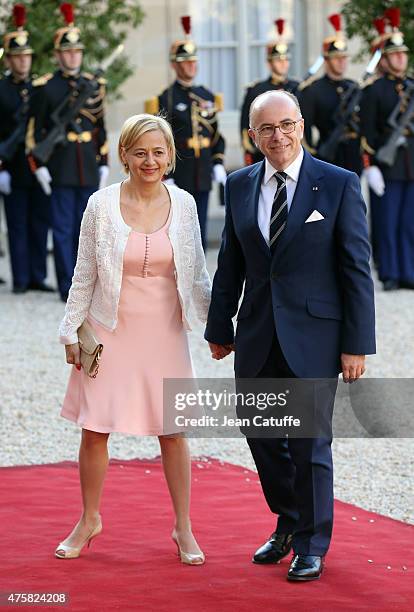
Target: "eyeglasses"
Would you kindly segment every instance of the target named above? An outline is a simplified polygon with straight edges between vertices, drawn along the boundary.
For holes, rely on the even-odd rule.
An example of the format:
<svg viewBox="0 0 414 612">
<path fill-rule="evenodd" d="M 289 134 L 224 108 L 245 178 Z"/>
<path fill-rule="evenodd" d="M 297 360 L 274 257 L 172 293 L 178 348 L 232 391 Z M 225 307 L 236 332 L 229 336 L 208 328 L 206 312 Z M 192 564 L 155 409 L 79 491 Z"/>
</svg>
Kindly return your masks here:
<svg viewBox="0 0 414 612">
<path fill-rule="evenodd" d="M 297 123 L 298 123 L 302 120 L 302 116 L 301 118 L 295 121 L 291 120 L 282 121 L 279 125 L 265 125 L 259 128 L 250 128 L 258 133 L 260 137 L 264 138 L 268 138 L 272 137 L 275 133 L 276 129 L 279 129 L 283 134 L 287 134 L 293 132 L 295 128 Z"/>
</svg>

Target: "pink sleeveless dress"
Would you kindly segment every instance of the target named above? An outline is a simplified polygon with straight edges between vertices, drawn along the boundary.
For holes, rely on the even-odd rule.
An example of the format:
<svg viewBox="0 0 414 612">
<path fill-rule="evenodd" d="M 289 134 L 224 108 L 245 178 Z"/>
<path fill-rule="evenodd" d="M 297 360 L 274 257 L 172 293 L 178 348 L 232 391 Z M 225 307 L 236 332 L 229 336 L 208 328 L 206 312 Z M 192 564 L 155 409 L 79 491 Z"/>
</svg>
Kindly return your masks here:
<svg viewBox="0 0 414 612">
<path fill-rule="evenodd" d="M 193 371 L 186 333 L 183 327 L 181 309 L 176 284 L 172 247 L 167 232 L 171 216 L 171 210 L 166 224 L 155 233 L 145 234 L 131 230 L 124 255 L 122 283 L 118 311 L 118 321 L 116 329 L 112 332 L 100 325 L 89 316 L 88 319 L 104 346 L 97 378 L 92 380 L 81 370 L 72 369 L 61 415 L 86 429 L 103 433 L 118 432 L 140 435 L 166 435 L 180 431 L 171 425 L 175 420 L 163 416 L 163 378 L 193 378 Z"/>
</svg>

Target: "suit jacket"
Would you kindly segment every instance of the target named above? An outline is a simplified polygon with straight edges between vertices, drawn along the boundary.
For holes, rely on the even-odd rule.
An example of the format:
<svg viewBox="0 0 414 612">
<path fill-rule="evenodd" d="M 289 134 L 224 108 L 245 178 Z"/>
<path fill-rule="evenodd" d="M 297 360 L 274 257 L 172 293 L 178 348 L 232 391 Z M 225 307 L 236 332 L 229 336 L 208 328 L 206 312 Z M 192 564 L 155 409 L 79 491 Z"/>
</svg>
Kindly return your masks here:
<svg viewBox="0 0 414 612">
<path fill-rule="evenodd" d="M 218 123 L 218 108 L 215 95 L 203 86 L 185 87 L 176 81 L 158 97 L 158 107 L 166 116 L 171 125 L 174 135 L 177 152 L 176 167 L 175 171 L 170 175 L 179 187 L 193 194 L 199 191 L 210 191 L 212 186 L 212 169 L 215 164 L 223 164 L 224 158 L 225 142 L 219 130 Z M 201 146 L 197 157 L 194 143 L 190 145 L 192 141 L 198 142 Z"/>
<path fill-rule="evenodd" d="M 16 116 L 22 109 L 22 104 L 28 104 L 33 91 L 31 79 L 30 78 L 25 81 L 16 82 L 12 74 L 10 74 L 0 81 L 0 114 L 1 118 L 0 127 L 0 142 L 7 140 L 18 127 L 18 119 L 23 122 L 27 123 L 27 116 L 23 113 L 21 117 Z M 35 180 L 29 166 L 26 155 L 24 137 L 13 157 L 10 161 L 3 161 L 2 168 L 10 173 L 12 182 L 12 188 L 33 188 Z"/>
<path fill-rule="evenodd" d="M 345 101 L 350 89 L 355 87 L 355 82 L 349 79 L 334 80 L 325 75 L 319 79 L 312 81 L 300 91 L 298 96 L 304 120 L 305 129 L 303 142 L 308 151 L 320 158 L 324 159 L 319 155 L 319 148 L 329 137 L 331 133 L 338 125 L 338 114 L 341 114 L 343 104 L 346 108 Z M 360 153 L 359 116 L 355 111 L 345 129 L 341 140 L 338 144 L 333 162 L 334 164 L 354 172 L 361 174 L 362 168 L 362 162 Z M 318 141 L 315 143 L 313 127 L 317 128 L 319 135 Z"/>
<path fill-rule="evenodd" d="M 205 336 L 207 340 L 221 344 L 236 343 L 235 362 L 236 377 L 254 377 L 262 367 L 269 353 L 275 329 L 286 361 L 296 376 L 305 378 L 336 377 L 340 371 L 340 353 L 361 354 L 375 354 L 374 292 L 369 263 L 370 253 L 366 217 L 366 207 L 361 194 L 359 180 L 355 174 L 317 159 L 305 152 L 294 197 L 285 228 L 279 239 L 273 257 L 260 231 L 257 220 L 258 203 L 264 169 L 264 161 L 239 170 L 229 175 L 226 186 L 226 216 Z M 304 223 L 315 209 L 323 215 L 323 220 Z M 235 339 L 232 319 L 238 309 L 238 322 Z M 243 301 L 239 310 L 238 305 L 244 287 Z"/>
<path fill-rule="evenodd" d="M 361 109 L 360 113 L 361 119 L 362 146 L 365 152 L 371 159 L 371 165 L 379 165 L 385 180 L 393 180 L 414 181 L 414 135 L 412 127 L 406 130 L 405 136 L 407 145 L 398 147 L 395 161 L 391 167 L 380 163 L 376 160 L 376 153 L 388 140 L 393 130 L 387 122 L 398 104 L 403 113 L 404 109 L 402 97 L 407 86 L 412 85 L 413 80 L 409 78 L 396 78 L 387 74 L 375 80 L 371 85 L 364 88 L 361 103 Z"/>
<path fill-rule="evenodd" d="M 26 148 L 30 153 L 37 143 L 41 142 L 53 127 L 52 113 L 72 92 L 76 91 L 81 80 L 93 81 L 94 89 L 94 94 L 88 99 L 76 118 L 67 126 L 65 142 L 57 143 L 47 164 L 52 178 L 52 187 L 97 187 L 99 183 L 99 165 L 107 165 L 108 148 L 104 118 L 104 107 L 105 87 L 102 79 L 96 80 L 92 74 L 85 72 L 73 77 L 58 70 L 54 74 L 45 75 L 33 81 L 35 91 L 31 101 L 31 107 L 26 139 Z M 44 164 L 34 158 L 35 165 L 38 167 Z"/>
</svg>

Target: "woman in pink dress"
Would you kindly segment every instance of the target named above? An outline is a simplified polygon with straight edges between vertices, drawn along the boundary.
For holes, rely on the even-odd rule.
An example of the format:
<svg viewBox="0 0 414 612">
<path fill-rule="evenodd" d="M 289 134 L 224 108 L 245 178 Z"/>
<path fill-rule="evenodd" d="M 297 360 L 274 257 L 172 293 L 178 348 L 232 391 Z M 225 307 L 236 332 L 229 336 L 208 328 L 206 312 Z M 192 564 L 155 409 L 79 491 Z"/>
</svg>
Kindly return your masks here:
<svg viewBox="0 0 414 612">
<path fill-rule="evenodd" d="M 203 564 L 205 558 L 192 532 L 189 514 L 190 496 L 190 456 L 187 441 L 169 413 L 163 414 L 163 378 L 190 379 L 194 377 L 186 332 L 189 328 L 189 308 L 192 303 L 201 321 L 206 320 L 210 298 L 211 286 L 202 248 L 195 201 L 191 195 L 175 186 L 166 185 L 161 179 L 175 167 L 174 139 L 169 124 L 162 118 L 143 114 L 131 117 L 124 124 L 119 141 L 119 154 L 128 176 L 127 180 L 96 192 L 90 199 L 82 221 L 78 257 L 64 317 L 60 327 L 60 341 L 65 345 L 67 362 L 73 366 L 61 414 L 82 428 L 79 462 L 83 507 L 81 518 L 67 538 L 55 550 L 56 557 L 65 559 L 78 557 L 82 548 L 101 532 L 100 502 L 108 461 L 107 441 L 111 432 L 158 436 L 164 470 L 176 517 L 172 537 L 176 543 L 182 563 Z M 77 330 L 86 318 L 104 347 L 97 378 L 89 378 L 81 367 Z"/>
</svg>

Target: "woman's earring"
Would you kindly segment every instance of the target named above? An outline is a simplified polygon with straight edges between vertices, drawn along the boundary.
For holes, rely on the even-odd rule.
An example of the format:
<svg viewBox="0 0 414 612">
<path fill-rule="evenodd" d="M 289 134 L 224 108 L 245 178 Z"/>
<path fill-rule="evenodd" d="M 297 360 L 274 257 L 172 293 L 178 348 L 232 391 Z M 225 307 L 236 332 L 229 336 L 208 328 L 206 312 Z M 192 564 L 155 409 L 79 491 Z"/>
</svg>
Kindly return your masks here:
<svg viewBox="0 0 414 612">
<path fill-rule="evenodd" d="M 127 163 L 125 163 L 124 166 L 126 172 L 130 171 L 129 170 L 129 167 Z"/>
</svg>

